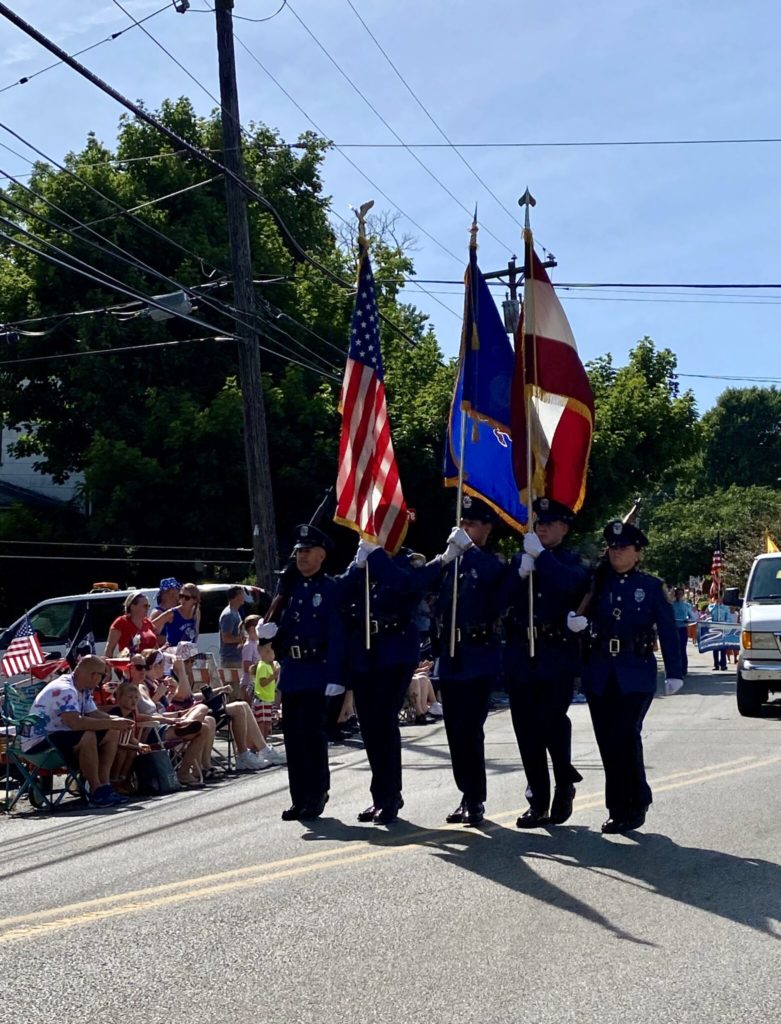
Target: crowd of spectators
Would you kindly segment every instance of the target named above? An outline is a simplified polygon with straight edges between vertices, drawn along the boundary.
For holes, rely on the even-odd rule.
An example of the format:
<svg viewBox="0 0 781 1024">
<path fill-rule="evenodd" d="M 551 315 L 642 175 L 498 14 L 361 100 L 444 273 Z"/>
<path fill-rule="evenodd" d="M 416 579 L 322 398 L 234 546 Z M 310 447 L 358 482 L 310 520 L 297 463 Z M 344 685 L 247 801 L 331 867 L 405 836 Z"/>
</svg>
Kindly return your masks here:
<svg viewBox="0 0 781 1024">
<path fill-rule="evenodd" d="M 161 752 L 169 759 L 179 788 L 202 788 L 226 774 L 224 755 L 215 755 L 215 741 L 222 730 L 233 747 L 233 771 L 258 772 L 286 762 L 284 750 L 274 738 L 283 712 L 276 684 L 279 672 L 271 637 L 266 637 L 259 615 L 240 615 L 246 594 L 241 586 L 228 589 L 228 604 L 220 616 L 220 666 L 198 649 L 200 625 L 200 593 L 196 584 L 162 579 L 153 608 L 143 592 L 132 592 L 126 599 L 123 613 L 111 623 L 104 655 L 98 658 L 85 644 L 74 669 L 50 677 L 38 694 L 31 709 L 35 725 L 21 743 L 28 754 L 55 746 L 68 766 L 82 774 L 92 805 L 109 806 L 123 803 L 137 794 L 148 763 Z M 403 721 L 421 725 L 439 721 L 443 713 L 431 680 L 432 660 L 422 661 L 411 680 Z M 330 700 L 331 742 L 338 743 L 360 731 L 350 691 Z M 239 672 L 239 684 L 227 681 Z"/>
</svg>

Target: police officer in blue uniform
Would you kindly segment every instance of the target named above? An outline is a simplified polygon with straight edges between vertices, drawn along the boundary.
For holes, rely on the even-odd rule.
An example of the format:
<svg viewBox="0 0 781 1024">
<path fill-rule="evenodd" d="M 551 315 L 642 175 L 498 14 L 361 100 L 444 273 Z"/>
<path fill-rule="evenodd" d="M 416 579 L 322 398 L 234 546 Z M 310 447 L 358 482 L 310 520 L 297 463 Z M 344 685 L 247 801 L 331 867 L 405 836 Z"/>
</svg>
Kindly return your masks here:
<svg viewBox="0 0 781 1024">
<path fill-rule="evenodd" d="M 562 824 L 571 816 L 576 783 L 583 780 L 571 763 L 571 724 L 568 713 L 579 668 L 578 638 L 566 628 L 568 611 L 577 606 L 588 588 L 589 574 L 577 553 L 562 546 L 576 515 L 568 506 L 543 496 L 534 501 L 535 529 L 524 536 L 524 552 L 513 557 L 513 596 L 506 624 L 506 675 L 513 724 L 526 776 L 529 807 L 516 823 L 519 828 L 532 828 L 546 824 Z M 530 655 L 529 630 L 529 576 L 533 584 L 534 657 Z M 552 761 L 555 786 L 552 805 L 548 753 Z"/>
<path fill-rule="evenodd" d="M 297 527 L 294 551 L 295 565 L 285 570 L 280 580 L 281 595 L 288 602 L 282 613 L 274 643 L 280 662 L 279 688 L 283 699 L 283 728 L 287 757 L 287 766 L 292 804 L 282 815 L 283 820 L 313 820 L 321 814 L 328 800 L 330 783 L 327 732 L 327 697 L 344 691 L 340 677 L 342 661 L 336 618 L 336 582 L 322 569 L 326 556 L 333 546 L 331 539 L 316 527 L 305 524 Z"/>
<path fill-rule="evenodd" d="M 421 597 L 435 585 L 442 571 L 437 564 L 415 566 L 415 555 L 404 547 L 394 558 L 376 544 L 361 540 L 355 560 L 344 575 L 339 578 L 341 615 L 346 631 L 347 684 L 352 689 L 362 737 L 372 773 L 370 788 L 372 803 L 358 815 L 358 821 L 389 825 L 397 821 L 399 809 L 403 806 L 402 788 L 401 739 L 398 717 L 414 671 L 420 661 L 420 642 L 415 616 Z M 369 649 L 366 648 L 366 606 L 365 589 L 367 571 L 369 576 Z"/>
<path fill-rule="evenodd" d="M 583 671 L 582 679 L 605 772 L 608 818 L 602 826 L 603 833 L 624 833 L 642 826 L 653 797 L 645 775 L 642 740 L 642 723 L 656 692 L 658 670 L 653 646 L 657 635 L 666 671 L 665 693 L 675 693 L 683 685 L 680 652 L 673 611 L 661 580 L 638 569 L 642 549 L 649 541 L 635 525 L 616 520 L 607 524 L 603 533 L 607 546 L 607 558 L 597 570 L 589 617 L 571 614 L 568 623 L 573 632 L 586 631 L 590 650 Z"/>
<path fill-rule="evenodd" d="M 445 726 L 455 782 L 462 795 L 460 804 L 446 819 L 449 823 L 479 824 L 484 818 L 486 783 L 483 728 L 487 717 L 491 691 L 501 669 L 501 651 L 497 625 L 509 597 L 509 566 L 485 546 L 498 518 L 487 502 L 465 494 L 460 526 L 451 531 L 446 551 L 438 560 L 445 568 L 435 603 L 439 629 L 439 678 Z M 454 573 L 458 578 L 455 653 L 450 655 L 451 621 Z"/>
</svg>

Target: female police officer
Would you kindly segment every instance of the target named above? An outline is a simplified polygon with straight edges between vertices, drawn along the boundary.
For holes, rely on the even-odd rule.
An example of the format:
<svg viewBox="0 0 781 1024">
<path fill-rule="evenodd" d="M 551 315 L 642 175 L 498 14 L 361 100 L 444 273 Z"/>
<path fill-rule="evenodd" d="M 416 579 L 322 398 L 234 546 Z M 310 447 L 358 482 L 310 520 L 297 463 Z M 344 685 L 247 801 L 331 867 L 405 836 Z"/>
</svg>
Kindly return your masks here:
<svg viewBox="0 0 781 1024">
<path fill-rule="evenodd" d="M 657 632 L 667 675 L 665 690 L 669 695 L 682 687 L 680 652 L 673 613 L 661 580 L 637 569 L 641 551 L 649 542 L 636 526 L 617 520 L 608 523 L 603 533 L 607 546 L 607 560 L 597 571 L 590 609 L 589 652 L 581 675 L 606 776 L 606 801 L 609 817 L 602 826 L 603 833 L 622 833 L 641 827 L 653 798 L 645 774 L 641 733 L 643 721 L 656 692 L 657 667 L 653 646 Z M 578 633 L 589 625 L 587 618 L 570 612 L 567 627 Z"/>
</svg>

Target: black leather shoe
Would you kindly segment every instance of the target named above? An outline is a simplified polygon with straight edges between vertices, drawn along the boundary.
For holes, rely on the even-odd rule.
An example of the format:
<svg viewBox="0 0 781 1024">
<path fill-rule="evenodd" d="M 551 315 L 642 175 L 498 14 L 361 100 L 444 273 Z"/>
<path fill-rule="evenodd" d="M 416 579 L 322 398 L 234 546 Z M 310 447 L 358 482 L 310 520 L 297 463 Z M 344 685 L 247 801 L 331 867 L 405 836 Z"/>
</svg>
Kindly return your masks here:
<svg viewBox="0 0 781 1024">
<path fill-rule="evenodd" d="M 294 805 L 283 811 L 281 816 L 282 820 L 287 821 L 299 820 L 300 816 L 301 810 L 298 806 Z"/>
<path fill-rule="evenodd" d="M 462 823 L 465 811 L 465 806 L 463 801 L 455 810 L 446 816 L 446 822 L 450 824 L 457 823 Z"/>
<path fill-rule="evenodd" d="M 329 794 L 324 794 L 320 799 L 304 806 L 299 811 L 298 816 L 299 820 L 313 820 L 320 817 L 329 799 Z"/>
<path fill-rule="evenodd" d="M 562 824 L 568 820 L 571 816 L 573 811 L 573 804 L 576 790 L 574 785 L 570 785 L 563 789 L 556 787 L 552 803 L 550 817 L 550 823 L 557 825 Z"/>
<path fill-rule="evenodd" d="M 373 817 L 374 823 L 384 825 L 394 824 L 398 821 L 398 805 L 390 805 L 386 807 L 378 809 Z"/>
<path fill-rule="evenodd" d="M 369 822 L 375 820 L 375 816 L 380 810 L 380 808 L 372 804 L 357 815 L 357 820 L 360 822 Z"/>
<path fill-rule="evenodd" d="M 471 802 L 465 804 L 462 819 L 464 826 L 474 826 L 478 825 L 484 821 L 484 804 L 480 802 Z"/>
<path fill-rule="evenodd" d="M 520 829 L 528 829 L 541 827 L 549 823 L 550 821 L 547 811 L 542 812 L 530 807 L 516 820 L 516 826 Z"/>
<path fill-rule="evenodd" d="M 620 834 L 623 830 L 623 822 L 619 819 L 610 817 L 601 825 L 601 830 L 603 834 Z"/>
<path fill-rule="evenodd" d="M 627 832 L 640 828 L 645 824 L 646 816 L 645 811 L 640 810 L 626 816 L 626 817 L 622 823 L 623 826 L 622 831 Z"/>
</svg>

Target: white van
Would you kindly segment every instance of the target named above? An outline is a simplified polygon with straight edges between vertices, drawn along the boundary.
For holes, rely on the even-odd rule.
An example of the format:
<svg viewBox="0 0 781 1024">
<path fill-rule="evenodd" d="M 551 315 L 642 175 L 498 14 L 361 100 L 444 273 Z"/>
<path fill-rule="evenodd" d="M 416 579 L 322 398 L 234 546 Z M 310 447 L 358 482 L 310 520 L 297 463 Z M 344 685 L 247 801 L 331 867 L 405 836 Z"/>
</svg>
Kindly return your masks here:
<svg viewBox="0 0 781 1024">
<path fill-rule="evenodd" d="M 147 596 L 153 609 L 158 589 L 145 587 L 129 590 L 105 589 L 98 586 L 91 593 L 50 598 L 34 606 L 28 613 L 31 625 L 45 653 L 65 655 L 73 638 L 85 629 L 92 630 L 98 654 L 103 653 L 111 623 L 124 612 L 124 602 L 128 595 L 139 590 Z M 198 584 L 201 597 L 201 614 L 198 646 L 200 651 L 218 656 L 219 648 L 219 616 L 228 603 L 227 591 L 235 584 Z M 241 611 L 242 615 L 253 613 L 264 614 L 270 601 L 266 592 L 257 587 L 243 586 L 247 600 Z M 0 634 L 0 657 L 5 651 L 25 619 L 21 617 Z"/>
<path fill-rule="evenodd" d="M 737 669 L 737 705 L 740 715 L 752 717 L 759 715 L 771 692 L 781 692 L 781 553 L 770 553 L 757 556 L 752 565 L 742 603 L 740 650 Z M 725 603 L 733 606 L 741 604 L 736 589 L 725 592 Z"/>
</svg>

